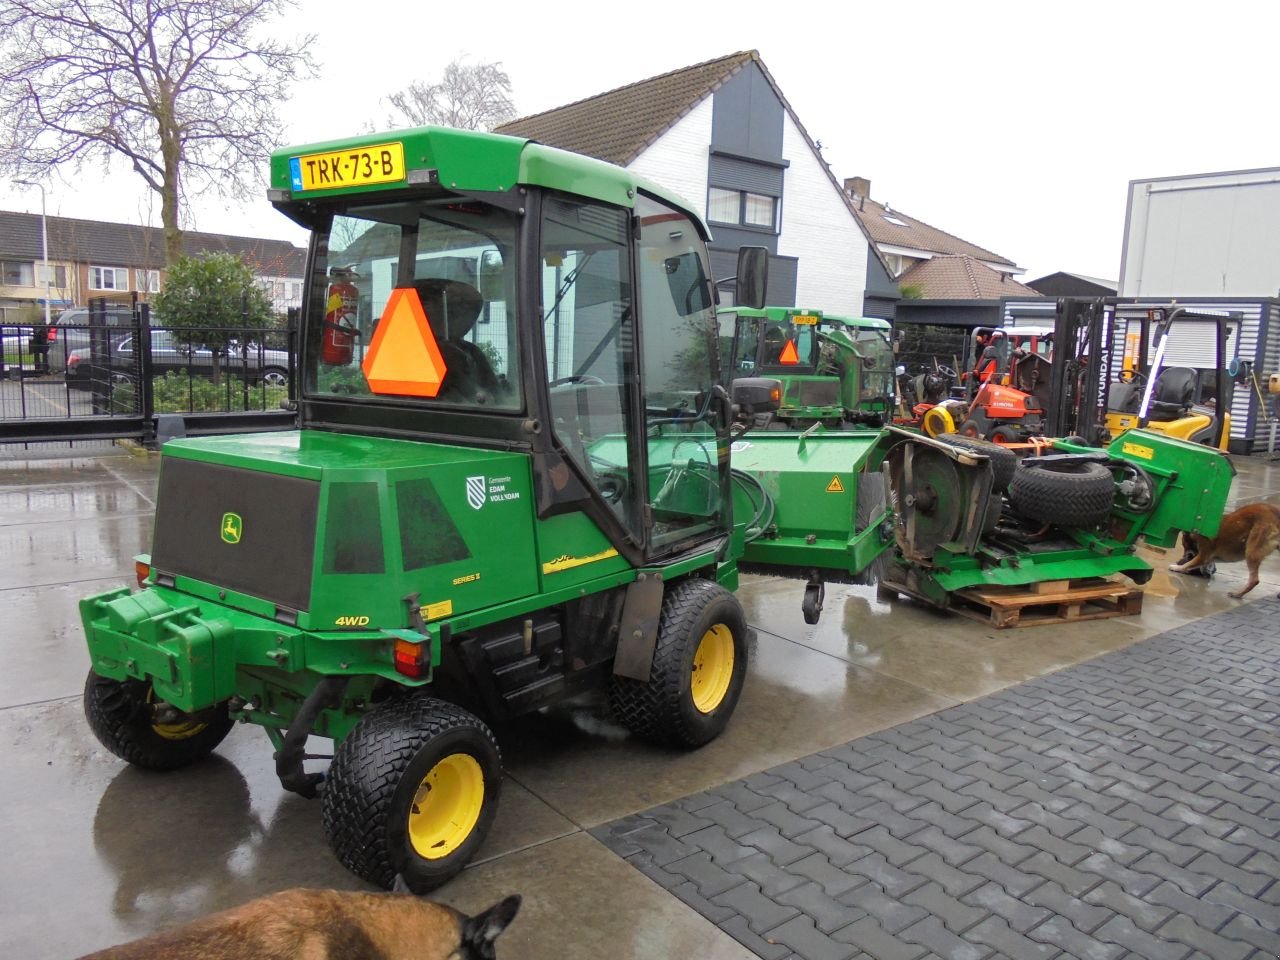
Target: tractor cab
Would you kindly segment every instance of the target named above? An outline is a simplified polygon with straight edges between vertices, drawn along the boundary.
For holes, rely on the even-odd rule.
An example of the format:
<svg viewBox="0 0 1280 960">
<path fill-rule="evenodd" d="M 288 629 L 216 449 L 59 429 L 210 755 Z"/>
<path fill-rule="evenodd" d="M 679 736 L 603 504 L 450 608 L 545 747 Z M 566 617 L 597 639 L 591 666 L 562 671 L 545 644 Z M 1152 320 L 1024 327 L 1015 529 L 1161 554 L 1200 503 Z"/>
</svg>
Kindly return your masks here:
<svg viewBox="0 0 1280 960">
<path fill-rule="evenodd" d="M 890 323 L 876 318 L 848 318 L 826 314 L 819 310 L 778 307 L 739 307 L 730 352 L 729 368 L 736 375 L 753 375 L 774 378 L 782 382 L 782 403 L 772 422 L 775 427 L 807 426 L 819 422 L 832 426 L 846 424 L 883 425 L 891 416 L 894 394 L 894 365 Z"/>
<path fill-rule="evenodd" d="M 721 388 L 714 337 L 714 290 L 705 247 L 706 231 L 698 216 L 652 185 L 627 184 L 614 169 L 543 147 L 511 141 L 510 169 L 449 169 L 444 132 L 418 133 L 404 151 L 408 182 L 356 191 L 316 179 L 275 200 L 279 209 L 314 233 L 302 342 L 300 407 L 303 445 L 314 430 L 529 451 L 534 504 L 539 517 L 581 510 L 605 536 L 609 548 L 636 564 L 727 536 L 729 394 Z M 572 196 L 541 182 L 495 190 L 547 156 L 582 169 Z M 288 181 L 293 163 L 305 179 L 313 165 L 338 164 L 321 148 L 312 156 L 277 157 L 276 181 Z M 473 497 L 486 503 L 508 492 L 488 476 Z M 376 166 L 383 144 L 358 147 L 373 153 Z"/>
<path fill-rule="evenodd" d="M 1153 308 L 1137 317 L 1130 317 L 1123 331 L 1125 350 L 1118 379 L 1107 387 L 1106 431 L 1113 437 L 1139 426 L 1177 438 L 1228 450 L 1230 430 L 1231 379 L 1228 374 L 1227 350 L 1230 337 L 1238 332 L 1238 322 L 1223 315 L 1190 312 L 1181 308 Z M 1213 368 L 1204 366 L 1204 356 L 1209 343 L 1214 351 Z"/>
</svg>

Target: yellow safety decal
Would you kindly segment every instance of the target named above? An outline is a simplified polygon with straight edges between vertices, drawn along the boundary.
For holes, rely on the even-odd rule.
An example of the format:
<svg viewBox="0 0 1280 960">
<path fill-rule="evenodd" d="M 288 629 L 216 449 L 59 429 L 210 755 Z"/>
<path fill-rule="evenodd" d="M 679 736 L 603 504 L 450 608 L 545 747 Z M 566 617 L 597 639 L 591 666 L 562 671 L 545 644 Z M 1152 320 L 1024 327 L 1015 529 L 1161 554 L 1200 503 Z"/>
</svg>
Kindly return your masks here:
<svg viewBox="0 0 1280 960">
<path fill-rule="evenodd" d="M 845 492 L 845 488 L 838 475 L 833 475 L 832 479 L 826 487 L 826 492 L 833 493 L 841 493 Z"/>
<path fill-rule="evenodd" d="M 432 620 L 451 615 L 453 610 L 451 599 L 424 605 L 420 607 L 420 612 L 425 620 Z"/>
<path fill-rule="evenodd" d="M 456 586 L 471 582 L 477 581 L 481 579 L 481 574 L 478 572 L 453 579 L 452 584 Z"/>
<path fill-rule="evenodd" d="M 1128 454 L 1148 460 L 1154 459 L 1155 453 L 1155 449 L 1130 442 L 1125 442 L 1122 447 L 1122 452 Z"/>
<path fill-rule="evenodd" d="M 584 557 L 575 557 L 564 555 L 542 564 L 542 571 L 545 575 L 578 567 L 613 557 L 618 555 L 617 549 L 609 548 L 599 553 Z"/>
</svg>

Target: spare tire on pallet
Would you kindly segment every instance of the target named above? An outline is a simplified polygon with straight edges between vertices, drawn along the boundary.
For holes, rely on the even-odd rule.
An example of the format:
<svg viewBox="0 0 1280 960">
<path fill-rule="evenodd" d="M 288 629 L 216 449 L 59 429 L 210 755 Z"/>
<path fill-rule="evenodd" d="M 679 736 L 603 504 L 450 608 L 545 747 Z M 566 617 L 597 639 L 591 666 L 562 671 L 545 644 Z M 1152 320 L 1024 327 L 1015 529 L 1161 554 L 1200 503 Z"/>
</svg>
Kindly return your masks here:
<svg viewBox="0 0 1280 960">
<path fill-rule="evenodd" d="M 938 435 L 935 439 L 947 443 L 952 446 L 985 454 L 989 457 L 993 472 L 993 491 L 999 493 L 1007 489 L 1014 475 L 1017 464 L 1017 458 L 1013 451 L 1001 445 L 979 438 L 952 433 Z"/>
<path fill-rule="evenodd" d="M 1064 527 L 1092 528 L 1101 525 L 1110 514 L 1115 490 L 1112 474 L 1105 465 L 1095 462 L 1050 462 L 1044 463 L 1024 462 L 1015 472 L 1009 488 L 1009 497 L 1015 508 L 1025 517 Z"/>
</svg>

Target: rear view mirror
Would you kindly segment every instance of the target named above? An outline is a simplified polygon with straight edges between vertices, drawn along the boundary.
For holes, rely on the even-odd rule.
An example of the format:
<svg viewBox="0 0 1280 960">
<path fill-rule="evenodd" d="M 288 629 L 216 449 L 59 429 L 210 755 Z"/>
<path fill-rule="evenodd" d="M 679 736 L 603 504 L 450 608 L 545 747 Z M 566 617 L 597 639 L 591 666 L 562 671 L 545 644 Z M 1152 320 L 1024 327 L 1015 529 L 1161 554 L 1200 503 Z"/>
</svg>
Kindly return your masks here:
<svg viewBox="0 0 1280 960">
<path fill-rule="evenodd" d="M 776 412 L 780 407 L 782 391 L 782 382 L 774 378 L 754 377 L 734 379 L 732 383 L 732 401 L 739 414 L 750 416 Z"/>
<path fill-rule="evenodd" d="M 735 291 L 735 304 L 740 306 L 758 309 L 765 305 L 766 297 L 768 266 L 768 250 L 763 246 L 744 246 L 739 249 Z"/>
</svg>

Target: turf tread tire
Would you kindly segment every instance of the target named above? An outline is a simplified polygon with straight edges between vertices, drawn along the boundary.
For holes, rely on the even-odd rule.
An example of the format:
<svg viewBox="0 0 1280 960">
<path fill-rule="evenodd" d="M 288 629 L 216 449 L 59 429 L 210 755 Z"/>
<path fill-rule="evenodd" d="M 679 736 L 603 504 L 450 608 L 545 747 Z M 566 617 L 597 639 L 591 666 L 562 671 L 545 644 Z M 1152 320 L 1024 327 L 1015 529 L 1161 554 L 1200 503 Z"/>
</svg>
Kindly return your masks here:
<svg viewBox="0 0 1280 960">
<path fill-rule="evenodd" d="M 426 893 L 450 879 L 465 867 L 485 838 L 496 813 L 502 770 L 500 751 L 491 731 L 482 720 L 459 706 L 434 698 L 416 695 L 386 702 L 367 713 L 337 747 L 321 796 L 322 822 L 328 842 L 337 859 L 356 876 L 390 891 L 399 873 L 414 893 Z M 399 808 L 408 804 L 400 789 L 416 790 L 416 784 L 406 783 L 406 774 L 423 748 L 457 731 L 465 731 L 464 738 L 475 734 L 474 744 L 484 756 L 477 757 L 484 775 L 484 805 L 472 833 L 453 853 L 439 861 L 411 860 L 398 820 Z"/>
<path fill-rule="evenodd" d="M 1085 462 L 1072 464 L 1024 465 L 1017 470 L 1009 489 L 1010 500 L 1019 513 L 1028 518 L 1064 527 L 1095 528 L 1108 519 L 1114 500 L 1114 480 L 1109 469 L 1101 463 Z"/>
<path fill-rule="evenodd" d="M 100 743 L 116 756 L 135 766 L 155 771 L 172 771 L 189 765 L 209 755 L 231 731 L 233 722 L 224 705 L 220 706 L 201 731 L 186 739 L 176 740 L 163 737 L 153 729 L 146 708 L 149 683 L 134 679 L 119 681 L 99 675 L 91 669 L 86 679 L 83 702 L 87 722 Z"/>
<path fill-rule="evenodd" d="M 668 591 L 663 602 L 649 681 L 643 682 L 613 674 L 609 688 L 609 703 L 613 718 L 643 740 L 689 748 L 701 746 L 716 737 L 727 724 L 741 693 L 747 668 L 746 621 L 740 604 L 732 594 L 713 581 L 695 578 L 682 581 Z M 732 679 L 722 701 L 710 714 L 702 715 L 693 707 L 690 689 L 690 673 L 693 656 L 705 630 L 716 623 L 724 623 L 733 634 L 735 659 Z"/>
<path fill-rule="evenodd" d="M 1013 478 L 1019 462 L 1014 452 L 999 444 L 978 438 L 959 434 L 941 434 L 936 439 L 955 447 L 985 454 L 990 458 L 993 474 L 993 491 L 999 493 L 1006 490 Z"/>
</svg>

